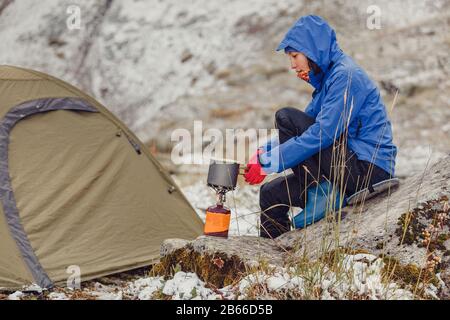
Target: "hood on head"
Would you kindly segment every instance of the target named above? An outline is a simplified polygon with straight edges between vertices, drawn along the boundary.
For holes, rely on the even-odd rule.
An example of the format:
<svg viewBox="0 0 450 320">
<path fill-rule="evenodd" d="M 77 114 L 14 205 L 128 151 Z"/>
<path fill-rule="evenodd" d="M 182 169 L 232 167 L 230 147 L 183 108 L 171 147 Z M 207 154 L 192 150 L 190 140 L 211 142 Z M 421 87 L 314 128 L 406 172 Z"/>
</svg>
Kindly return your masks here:
<svg viewBox="0 0 450 320">
<path fill-rule="evenodd" d="M 294 51 L 300 52 L 304 54 L 313 61 L 325 72 L 333 61 L 335 61 L 342 52 L 337 42 L 336 33 L 324 19 L 318 16 L 310 15 L 301 17 L 287 33 L 277 49 L 277 51 L 281 50 L 285 50 L 285 52 Z"/>
</svg>

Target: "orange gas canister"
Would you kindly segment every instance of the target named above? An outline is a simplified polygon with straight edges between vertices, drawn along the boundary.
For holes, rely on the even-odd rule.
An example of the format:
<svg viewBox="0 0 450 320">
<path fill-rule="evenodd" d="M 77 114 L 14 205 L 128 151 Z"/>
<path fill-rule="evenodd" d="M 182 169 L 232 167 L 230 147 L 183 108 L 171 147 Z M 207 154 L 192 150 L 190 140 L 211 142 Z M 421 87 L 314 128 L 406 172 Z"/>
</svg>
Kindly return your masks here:
<svg viewBox="0 0 450 320">
<path fill-rule="evenodd" d="M 204 235 L 228 238 L 229 229 L 231 217 L 231 211 L 224 205 L 226 202 L 226 193 L 235 190 L 240 168 L 240 164 L 231 160 L 213 160 L 210 164 L 208 172 L 207 185 L 213 189 L 216 193 L 217 198 L 216 205 L 209 207 L 206 211 L 206 218 L 204 228 Z"/>
<path fill-rule="evenodd" d="M 222 204 L 219 203 L 214 206 L 208 208 L 206 212 L 206 219 L 204 229 L 204 235 L 220 237 L 227 238 L 229 229 L 231 215 L 231 211 L 226 207 Z"/>
</svg>

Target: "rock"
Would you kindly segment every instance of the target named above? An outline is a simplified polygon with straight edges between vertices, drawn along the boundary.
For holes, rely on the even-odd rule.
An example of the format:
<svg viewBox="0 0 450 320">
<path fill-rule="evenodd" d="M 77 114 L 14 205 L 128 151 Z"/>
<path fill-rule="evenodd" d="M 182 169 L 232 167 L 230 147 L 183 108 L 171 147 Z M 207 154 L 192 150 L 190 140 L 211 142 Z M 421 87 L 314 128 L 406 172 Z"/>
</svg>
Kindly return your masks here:
<svg viewBox="0 0 450 320">
<path fill-rule="evenodd" d="M 190 241 L 179 239 L 166 239 L 161 246 L 160 253 L 161 257 L 166 256 L 181 248 L 185 247 L 189 242 Z"/>
<path fill-rule="evenodd" d="M 235 256 L 248 265 L 255 265 L 260 261 L 264 260 L 274 265 L 282 265 L 283 262 L 280 254 L 283 252 L 283 248 L 275 246 L 272 240 L 256 237 L 247 236 L 237 237 L 231 237 L 227 239 L 222 238 L 201 236 L 191 243 L 194 251 L 200 254 L 206 254 L 213 255 L 218 252 L 226 253 L 229 256 Z"/>
<path fill-rule="evenodd" d="M 448 269 L 447 271 L 442 274 L 441 275 L 441 279 L 446 286 L 442 286 L 440 290 L 439 295 L 442 298 L 440 299 L 445 299 L 449 300 L 450 298 L 450 286 L 448 285 L 450 282 L 450 273 Z"/>
<path fill-rule="evenodd" d="M 21 300 L 22 297 L 24 297 L 24 293 L 20 291 L 17 291 L 13 293 L 8 296 L 8 300 Z"/>
<path fill-rule="evenodd" d="M 408 131 L 405 125 L 417 119 L 422 130 L 425 124 L 438 129 L 448 116 L 448 60 L 449 42 L 442 30 L 447 30 L 448 22 L 445 16 L 450 4 L 445 1 L 409 2 L 406 6 L 402 0 L 378 0 L 377 5 L 390 10 L 383 10 L 383 29 L 376 32 L 367 28 L 358 18 L 366 19 L 369 2 L 331 1 L 325 6 L 320 2 L 292 0 L 243 1 L 231 0 L 221 4 L 200 0 L 181 2 L 176 0 L 158 1 L 107 0 L 98 1 L 43 0 L 36 2 L 1 0 L 0 5 L 0 37 L 2 41 L 0 63 L 25 66 L 52 74 L 80 87 L 100 99 L 143 140 L 155 140 L 166 148 L 171 146 L 165 123 L 171 124 L 168 133 L 177 128 L 191 129 L 189 123 L 195 120 L 211 121 L 208 111 L 220 102 L 219 108 L 246 106 L 250 103 L 258 107 L 258 115 L 267 112 L 273 113 L 272 107 L 291 105 L 301 108 L 306 107 L 305 94 L 298 91 L 299 83 L 292 81 L 292 74 L 286 72 L 288 61 L 273 51 L 286 31 L 303 12 L 318 12 L 335 27 L 341 46 L 361 64 L 376 81 L 383 81 L 383 88 L 392 95 L 399 89 L 405 94 L 415 94 L 401 108 L 409 121 L 396 120 L 397 132 L 405 136 L 404 147 L 408 146 L 415 131 Z M 273 117 L 255 124 L 255 110 L 246 110 L 238 123 L 233 119 L 220 121 L 214 128 L 263 128 L 273 126 Z M 424 97 L 431 105 L 419 111 L 411 108 L 419 100 L 417 94 L 435 88 L 439 90 L 439 96 Z M 446 142 L 442 140 L 431 143 L 426 138 L 420 145 L 433 146 L 439 151 Z M 70 7 L 79 9 L 79 28 L 69 22 L 77 20 L 71 13 Z M 411 52 L 421 51 L 422 59 L 415 59 Z M 400 153 L 408 154 L 407 148 L 400 148 Z M 427 121 L 430 114 L 437 121 Z M 444 116 L 433 116 L 439 112 Z"/>
<path fill-rule="evenodd" d="M 162 269 L 168 270 L 178 264 L 185 272 L 197 272 L 202 280 L 219 286 L 231 283 L 245 270 L 263 264 L 279 267 L 306 256 L 310 259 L 317 259 L 339 248 L 361 254 L 354 257 L 369 260 L 377 256 L 389 257 L 389 261 L 393 261 L 411 278 L 411 270 L 418 274 L 429 265 L 430 255 L 443 260 L 434 266 L 431 271 L 442 272 L 445 285 L 450 285 L 447 266 L 449 262 L 450 221 L 449 216 L 450 180 L 446 179 L 444 174 L 450 172 L 450 155 L 422 173 L 405 180 L 396 191 L 370 200 L 359 206 L 345 208 L 346 217 L 338 223 L 333 219 L 325 219 L 303 230 L 294 230 L 273 240 L 247 236 L 231 237 L 227 239 L 202 236 L 193 241 L 169 240 L 164 243 L 162 251 Z M 437 220 L 438 216 L 444 217 L 440 227 L 436 227 L 429 245 L 423 246 L 422 232 Z M 404 225 L 406 216 L 409 223 Z M 401 274 L 395 276 L 401 278 Z"/>
<path fill-rule="evenodd" d="M 235 282 L 243 273 L 263 262 L 274 267 L 283 265 L 283 249 L 277 246 L 275 242 L 269 239 L 248 236 L 223 238 L 201 236 L 195 240 L 187 243 L 183 245 L 184 240 L 174 239 L 166 240 L 162 246 L 161 252 L 162 252 L 161 262 L 153 268 L 154 274 L 168 275 L 180 270 L 187 272 L 195 272 L 202 280 L 219 288 L 223 287 Z"/>
</svg>

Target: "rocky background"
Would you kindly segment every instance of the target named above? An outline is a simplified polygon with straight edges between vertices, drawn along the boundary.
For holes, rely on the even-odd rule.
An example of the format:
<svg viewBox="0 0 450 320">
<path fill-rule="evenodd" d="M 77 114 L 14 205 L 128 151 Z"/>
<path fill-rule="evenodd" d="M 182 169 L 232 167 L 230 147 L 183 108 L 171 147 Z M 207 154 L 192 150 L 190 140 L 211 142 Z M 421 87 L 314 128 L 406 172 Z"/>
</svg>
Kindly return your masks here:
<svg viewBox="0 0 450 320">
<path fill-rule="evenodd" d="M 170 0 L 125 1 L 111 0 L 94 1 L 82 0 L 0 0 L 0 63 L 24 66 L 44 71 L 75 84 L 93 95 L 110 108 L 145 141 L 149 142 L 160 153 L 171 150 L 170 133 L 176 128 L 192 129 L 194 120 L 203 120 L 204 128 L 272 128 L 274 110 L 287 105 L 304 109 L 310 98 L 310 88 L 296 79 L 290 71 L 287 59 L 282 53 L 275 54 L 274 49 L 286 31 L 301 15 L 313 13 L 323 16 L 335 27 L 341 47 L 366 69 L 379 84 L 389 109 L 396 90 L 400 89 L 400 97 L 391 113 L 399 155 L 397 172 L 402 177 L 423 170 L 429 158 L 434 161 L 450 150 L 450 55 L 450 2 L 445 0 L 405 1 L 372 0 L 368 1 L 251 0 L 243 2 L 236 0 L 219 3 L 202 0 L 180 1 Z M 381 29 L 369 30 L 366 25 L 369 5 L 377 5 L 381 11 Z M 67 24 L 75 22 L 67 8 L 74 5 L 80 9 L 80 29 L 70 29 Z"/>
<path fill-rule="evenodd" d="M 76 85 L 93 95 L 133 129 L 172 173 L 201 217 L 214 200 L 214 194 L 205 187 L 205 166 L 174 166 L 168 155 L 172 149 L 171 134 L 177 128 L 193 129 L 193 120 L 203 120 L 203 128 L 272 128 L 274 111 L 288 105 L 304 109 L 313 91 L 290 71 L 287 57 L 273 51 L 286 31 L 301 15 L 314 13 L 325 17 L 336 30 L 341 47 L 359 63 L 379 85 L 392 119 L 395 142 L 399 149 L 396 171 L 402 182 L 400 189 L 390 197 L 373 200 L 364 208 L 350 208 L 338 231 L 334 222 L 324 221 L 303 232 L 291 232 L 274 243 L 254 238 L 258 231 L 258 188 L 239 183 L 238 189 L 228 197 L 233 213 L 230 242 L 242 251 L 243 256 L 224 248 L 224 243 L 199 239 L 192 243 L 171 239 L 162 246 L 162 263 L 153 269 L 101 279 L 86 284 L 83 290 L 74 292 L 61 288 L 37 296 L 47 299 L 125 298 L 134 299 L 312 298 L 325 299 L 449 298 L 449 292 L 449 180 L 450 118 L 450 0 L 402 1 L 398 0 L 328 1 L 292 0 L 205 1 L 111 0 L 94 1 L 86 0 L 0 0 L 0 63 L 23 66 L 49 73 Z M 371 4 L 381 9 L 381 29 L 369 30 L 366 24 Z M 80 9 L 80 29 L 71 29 L 73 7 Z M 0 298 L 37 298 L 22 292 L 0 294 Z M 340 242 L 330 241 L 327 250 L 317 244 L 326 237 L 339 235 Z M 304 243 L 313 244 L 305 259 Z M 399 95 L 395 105 L 393 101 L 398 89 Z"/>
</svg>

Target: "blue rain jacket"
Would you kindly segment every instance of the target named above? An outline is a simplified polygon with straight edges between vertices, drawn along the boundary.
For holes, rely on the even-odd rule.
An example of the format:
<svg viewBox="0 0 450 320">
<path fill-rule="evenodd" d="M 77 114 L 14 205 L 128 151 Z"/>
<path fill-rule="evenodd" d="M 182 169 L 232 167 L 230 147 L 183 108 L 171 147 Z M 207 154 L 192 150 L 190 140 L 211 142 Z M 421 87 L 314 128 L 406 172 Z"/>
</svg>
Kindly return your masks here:
<svg viewBox="0 0 450 320">
<path fill-rule="evenodd" d="M 397 149 L 393 143 L 391 126 L 386 109 L 377 87 L 361 67 L 342 51 L 338 45 L 335 32 L 323 18 L 316 16 L 306 16 L 299 19 L 286 35 L 276 50 L 294 51 L 301 52 L 318 65 L 323 72 L 316 75 L 310 72 L 310 83 L 315 89 L 312 95 L 312 100 L 304 111 L 315 119 L 315 123 L 305 131 L 302 135 L 294 137 L 279 146 L 274 140 L 263 147 L 265 153 L 261 154 L 259 159 L 266 173 L 280 172 L 299 164 L 328 147 L 345 132 L 347 136 L 348 147 L 357 155 L 359 160 L 365 160 L 375 164 L 393 176 L 395 172 L 395 161 Z"/>
</svg>

